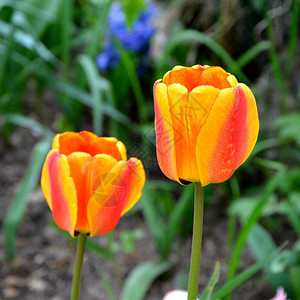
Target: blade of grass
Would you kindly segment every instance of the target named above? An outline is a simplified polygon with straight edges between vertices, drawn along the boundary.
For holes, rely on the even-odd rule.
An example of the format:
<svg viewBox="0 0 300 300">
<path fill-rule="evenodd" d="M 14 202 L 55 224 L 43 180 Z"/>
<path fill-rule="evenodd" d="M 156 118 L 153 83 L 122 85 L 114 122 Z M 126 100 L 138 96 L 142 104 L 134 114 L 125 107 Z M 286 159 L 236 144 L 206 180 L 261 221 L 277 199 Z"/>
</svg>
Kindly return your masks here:
<svg viewBox="0 0 300 300">
<path fill-rule="evenodd" d="M 90 95 L 88 94 L 82 89 L 71 83 L 57 79 L 56 77 L 47 75 L 46 73 L 41 76 L 46 79 L 48 83 L 53 89 L 58 91 L 62 91 L 68 95 L 71 99 L 78 101 L 87 106 L 93 108 L 93 101 Z M 106 103 L 102 103 L 102 107 L 103 113 L 121 123 L 132 130 L 139 132 L 139 127 L 135 124 L 124 114 L 119 111 L 110 104 Z"/>
<path fill-rule="evenodd" d="M 55 64 L 58 62 L 54 55 L 51 52 L 44 44 L 39 41 L 35 41 L 35 38 L 31 35 L 19 29 L 17 29 L 14 33 L 14 38 L 15 42 L 28 49 L 32 51 L 36 51 L 38 55 L 46 61 Z M 0 35 L 4 36 L 5 38 L 9 38 L 9 37 L 12 33 L 13 29 L 14 30 L 12 25 L 0 20 Z"/>
<path fill-rule="evenodd" d="M 103 284 L 105 290 L 110 300 L 118 300 L 118 297 L 116 292 L 112 285 L 110 280 L 108 276 L 106 276 L 104 272 L 100 272 L 101 280 Z"/>
<path fill-rule="evenodd" d="M 211 277 L 209 282 L 205 289 L 200 298 L 200 300 L 211 300 L 211 296 L 213 292 L 215 286 L 218 282 L 220 274 L 220 263 L 217 261 L 215 265 L 215 268 L 212 276 Z"/>
<path fill-rule="evenodd" d="M 223 299 L 225 297 L 232 292 L 235 288 L 239 286 L 246 280 L 253 275 L 258 271 L 267 263 L 276 257 L 284 247 L 286 245 L 284 245 L 278 249 L 274 252 L 268 255 L 264 259 L 250 267 L 237 276 L 233 279 L 229 281 L 218 290 L 214 295 L 212 299 L 213 300 Z"/>
<path fill-rule="evenodd" d="M 84 71 L 91 90 L 93 103 L 93 111 L 92 109 L 93 117 L 93 130 L 97 135 L 101 136 L 102 132 L 103 113 L 102 109 L 103 105 L 102 97 L 100 89 L 98 85 L 98 80 L 99 75 L 94 62 L 93 62 L 89 56 L 85 55 L 80 55 L 78 59 L 79 64 L 81 65 Z"/>
<path fill-rule="evenodd" d="M 298 34 L 299 14 L 299 1 L 297 0 L 293 0 L 292 7 L 292 19 L 290 29 L 290 34 L 288 44 L 288 54 L 287 61 L 288 75 L 290 76 L 293 60 L 295 53 L 298 40 Z"/>
<path fill-rule="evenodd" d="M 234 243 L 235 236 L 236 234 L 237 220 L 237 216 L 232 214 L 230 214 L 229 217 L 228 225 L 228 229 L 227 240 L 229 249 L 231 249 Z M 229 183 L 231 188 L 232 194 L 232 201 L 235 201 L 240 198 L 240 189 L 238 181 L 236 176 L 234 175 L 230 178 Z"/>
<path fill-rule="evenodd" d="M 28 20 L 32 26 L 35 30 L 38 37 L 41 37 L 44 32 L 49 24 L 56 20 L 58 11 L 60 7 L 63 3 L 63 1 L 59 0 L 44 1 L 36 0 L 28 0 L 26 1 L 12 1 L 16 5 L 12 5 L 17 9 L 26 13 Z"/>
<path fill-rule="evenodd" d="M 143 215 L 150 230 L 156 244 L 156 246 L 158 250 L 162 255 L 163 256 L 165 250 L 164 247 L 164 241 L 165 235 L 162 229 L 163 228 L 165 228 L 165 223 L 162 217 L 159 213 L 155 206 L 153 190 L 148 188 L 146 183 L 146 185 L 143 190 L 143 196 L 142 194 L 143 201 L 140 201 Z"/>
<path fill-rule="evenodd" d="M 70 50 L 70 46 L 72 26 L 72 18 L 73 4 L 73 0 L 62 0 L 62 4 L 60 12 L 60 46 L 62 66 L 62 79 L 67 80 L 69 76 Z M 66 106 L 70 106 L 70 102 L 66 94 L 62 94 L 60 98 L 61 100 L 59 101 L 63 101 Z"/>
<path fill-rule="evenodd" d="M 139 119 L 142 124 L 146 123 L 147 119 L 147 113 L 146 104 L 142 88 L 140 84 L 140 82 L 136 72 L 135 66 L 132 60 L 127 52 L 116 38 L 113 41 L 120 55 L 122 64 L 123 64 L 126 72 L 131 84 L 133 92 L 135 96 L 136 100 Z"/>
<path fill-rule="evenodd" d="M 193 194 L 194 190 L 192 185 L 186 187 L 181 195 L 179 200 L 176 206 L 172 212 L 170 216 L 170 218 L 168 226 L 163 240 L 164 244 L 164 253 L 163 258 L 166 258 L 170 250 L 170 247 L 172 242 L 175 237 L 176 234 L 181 227 L 182 225 L 180 222 L 181 219 L 189 205 L 191 205 L 191 201 L 193 198 Z"/>
<path fill-rule="evenodd" d="M 49 130 L 41 124 L 38 122 L 21 114 L 9 114 L 1 115 L 0 113 L 0 120 L 3 122 L 11 123 L 15 125 L 21 126 L 32 130 L 37 133 L 44 136 L 49 136 L 47 137 L 51 138 L 54 136 L 53 132 Z"/>
<path fill-rule="evenodd" d="M 283 171 L 273 176 L 271 180 L 269 181 L 267 185 L 264 193 L 250 216 L 243 226 L 241 231 L 238 236 L 237 240 L 233 249 L 231 257 L 229 262 L 228 269 L 227 279 L 231 281 L 234 277 L 238 267 L 240 256 L 246 242 L 247 238 L 253 227 L 258 221 L 261 216 L 263 209 L 268 202 L 269 199 L 281 180 L 284 180 L 284 176 L 285 172 Z M 230 295 L 229 295 L 227 299 L 230 299 Z"/>
<path fill-rule="evenodd" d="M 15 255 L 15 242 L 18 225 L 19 225 L 25 212 L 28 198 L 30 194 L 33 190 L 38 182 L 42 166 L 47 153 L 50 147 L 52 139 L 46 137 L 39 142 L 35 145 L 28 165 L 26 173 L 23 179 L 19 189 L 12 202 L 6 214 L 4 222 L 4 233 L 5 237 L 6 253 L 9 260 L 13 259 Z"/>
<path fill-rule="evenodd" d="M 288 199 L 289 200 L 285 202 L 285 204 L 287 211 L 287 216 L 290 223 L 293 227 L 299 239 L 300 239 L 300 225 L 299 216 L 295 207 L 294 203 Z"/>
<path fill-rule="evenodd" d="M 100 44 L 99 41 L 102 37 L 103 32 L 105 28 L 107 18 L 111 5 L 114 2 L 111 0 L 107 0 L 109 1 L 105 1 L 101 4 L 104 6 L 100 8 L 102 9 L 99 9 L 100 14 L 95 25 L 90 37 L 90 42 L 89 46 L 87 50 L 87 55 L 93 58 L 95 58 L 98 52 Z"/>
<path fill-rule="evenodd" d="M 285 113 L 287 108 L 286 99 L 286 87 L 284 77 L 284 73 L 280 65 L 280 62 L 278 54 L 276 50 L 276 45 L 273 27 L 272 21 L 269 12 L 267 12 L 265 17 L 267 22 L 267 34 L 268 38 L 271 43 L 270 54 L 270 58 L 273 70 L 274 76 L 278 84 L 281 93 L 279 101 L 280 101 L 280 108 L 282 113 Z"/>
<path fill-rule="evenodd" d="M 269 41 L 262 41 L 252 47 L 240 56 L 236 61 L 239 65 L 242 68 L 248 64 L 257 56 L 262 52 L 270 49 L 271 47 L 271 42 Z"/>
</svg>

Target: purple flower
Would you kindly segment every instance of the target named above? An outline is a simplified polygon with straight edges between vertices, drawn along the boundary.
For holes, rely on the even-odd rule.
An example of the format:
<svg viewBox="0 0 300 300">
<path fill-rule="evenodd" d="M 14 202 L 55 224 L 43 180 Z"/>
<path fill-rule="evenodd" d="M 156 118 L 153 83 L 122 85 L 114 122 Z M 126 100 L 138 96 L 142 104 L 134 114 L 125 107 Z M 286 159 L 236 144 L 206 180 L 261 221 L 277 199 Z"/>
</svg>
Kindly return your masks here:
<svg viewBox="0 0 300 300">
<path fill-rule="evenodd" d="M 113 36 L 118 39 L 122 46 L 129 51 L 142 55 L 147 55 L 150 41 L 155 29 L 151 22 L 153 17 L 156 13 L 156 7 L 150 2 L 144 11 L 141 12 L 139 17 L 131 29 L 128 29 L 126 25 L 125 15 L 120 5 L 116 4 L 112 6 L 108 19 L 108 24 L 109 30 L 102 53 L 97 58 L 96 62 L 100 70 L 105 71 L 116 66 L 120 59 L 117 51 L 114 47 L 111 38 Z"/>
<path fill-rule="evenodd" d="M 103 52 L 98 55 L 96 59 L 96 61 L 97 65 L 100 70 L 105 71 L 118 65 L 119 61 L 119 56 L 116 50 L 113 46 L 111 42 L 109 42 L 105 44 Z"/>
<path fill-rule="evenodd" d="M 283 287 L 279 287 L 277 290 L 277 292 L 275 296 L 276 297 L 274 297 L 271 299 L 269 300 L 288 300 L 287 297 L 287 295 L 284 290 Z"/>
</svg>

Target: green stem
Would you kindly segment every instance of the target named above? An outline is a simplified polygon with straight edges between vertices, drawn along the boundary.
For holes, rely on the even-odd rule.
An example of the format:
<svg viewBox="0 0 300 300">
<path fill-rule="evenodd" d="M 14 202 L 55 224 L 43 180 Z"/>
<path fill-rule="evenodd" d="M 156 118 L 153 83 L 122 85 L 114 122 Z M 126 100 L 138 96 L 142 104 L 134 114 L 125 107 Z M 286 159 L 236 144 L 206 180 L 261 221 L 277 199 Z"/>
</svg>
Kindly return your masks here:
<svg viewBox="0 0 300 300">
<path fill-rule="evenodd" d="M 76 258 L 73 277 L 72 289 L 71 300 L 78 300 L 79 291 L 80 285 L 81 271 L 84 253 L 86 240 L 86 234 L 81 234 L 78 236 L 77 247 Z"/>
<path fill-rule="evenodd" d="M 202 239 L 203 217 L 204 189 L 201 185 L 201 183 L 195 183 L 194 188 L 195 186 L 194 201 L 194 211 L 193 230 L 192 247 L 191 258 L 189 279 L 188 292 L 188 300 L 197 300 L 198 285 L 198 281 L 200 266 L 201 249 Z"/>
</svg>

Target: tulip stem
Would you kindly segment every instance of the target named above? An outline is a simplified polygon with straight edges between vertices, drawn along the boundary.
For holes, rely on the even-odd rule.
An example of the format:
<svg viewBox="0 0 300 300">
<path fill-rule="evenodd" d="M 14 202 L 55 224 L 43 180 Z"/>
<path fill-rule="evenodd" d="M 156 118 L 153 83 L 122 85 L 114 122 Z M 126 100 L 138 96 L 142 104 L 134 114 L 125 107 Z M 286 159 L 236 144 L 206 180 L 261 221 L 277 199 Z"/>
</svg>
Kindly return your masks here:
<svg viewBox="0 0 300 300">
<path fill-rule="evenodd" d="M 201 249 L 202 241 L 203 216 L 204 204 L 204 189 L 201 185 L 201 183 L 195 183 L 194 188 L 195 188 L 194 193 L 194 209 L 193 230 L 192 245 L 191 258 L 189 278 L 188 293 L 188 300 L 196 300 L 198 291 L 198 282 L 200 266 Z"/>
<path fill-rule="evenodd" d="M 71 300 L 78 300 L 80 284 L 81 274 L 82 265 L 85 247 L 86 239 L 86 234 L 79 234 L 77 243 L 77 247 L 75 264 L 73 278 L 72 289 Z"/>
</svg>

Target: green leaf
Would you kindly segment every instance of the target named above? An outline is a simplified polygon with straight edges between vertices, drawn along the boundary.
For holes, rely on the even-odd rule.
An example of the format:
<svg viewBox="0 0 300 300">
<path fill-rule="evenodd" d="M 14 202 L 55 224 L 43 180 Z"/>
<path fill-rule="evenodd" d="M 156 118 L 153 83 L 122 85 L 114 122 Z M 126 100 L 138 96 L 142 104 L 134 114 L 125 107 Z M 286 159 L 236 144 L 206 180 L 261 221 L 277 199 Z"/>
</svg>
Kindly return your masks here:
<svg viewBox="0 0 300 300">
<path fill-rule="evenodd" d="M 218 262 L 216 262 L 214 271 L 212 276 L 201 297 L 200 296 L 200 300 L 211 300 L 211 296 L 215 286 L 218 282 L 220 274 L 220 263 Z"/>
<path fill-rule="evenodd" d="M 270 254 L 267 255 L 264 259 L 248 268 L 240 274 L 233 279 L 224 284 L 214 295 L 212 299 L 213 300 L 221 299 L 231 293 L 235 288 L 239 286 L 245 281 L 262 268 L 265 264 L 269 262 L 273 259 L 278 255 L 285 245 L 284 245 L 278 249 Z"/>
<path fill-rule="evenodd" d="M 126 279 L 123 287 L 121 293 L 120 300 L 143 300 L 145 297 L 147 291 L 154 280 L 159 276 L 168 270 L 170 267 L 169 263 L 165 262 L 155 262 L 149 261 L 151 262 L 146 262 L 139 265 L 134 269 L 133 269 L 129 275 Z"/>
<path fill-rule="evenodd" d="M 135 96 L 137 107 L 138 112 L 140 121 L 144 124 L 147 119 L 147 109 L 145 100 L 143 90 L 136 71 L 136 67 L 131 57 L 118 40 L 115 38 L 113 41 L 120 55 L 122 63 L 129 79 L 133 92 Z"/>
<path fill-rule="evenodd" d="M 256 44 L 251 48 L 240 56 L 237 60 L 237 62 L 240 66 L 241 68 L 247 65 L 248 64 L 257 56 L 262 52 L 270 49 L 271 48 L 271 44 L 270 41 L 262 41 L 257 44 Z M 260 1 L 262 0 L 258 0 Z"/>
<path fill-rule="evenodd" d="M 39 56 L 45 60 L 51 62 L 57 62 L 57 60 L 50 50 L 48 50 L 44 44 L 39 41 L 36 41 L 34 37 L 28 33 L 25 32 L 19 29 L 14 30 L 13 26 L 12 25 L 0 20 L 0 35 L 8 39 L 13 31 L 13 37 L 15 41 L 15 42 L 24 47 L 32 51 L 36 51 Z"/>
<path fill-rule="evenodd" d="M 276 246 L 271 236 L 263 227 L 258 224 L 256 224 L 253 228 L 251 232 L 248 237 L 248 243 L 253 254 L 256 260 L 259 261 L 268 256 L 268 255 L 276 250 Z M 264 273 L 267 278 L 272 285 L 275 290 L 279 286 L 283 286 L 286 290 L 290 290 L 290 285 L 287 277 L 285 273 L 279 274 L 275 274 L 271 269 L 271 265 L 266 263 L 263 267 Z M 284 251 L 276 257 L 272 263 L 272 265 L 278 261 L 278 257 L 285 253 L 287 251 Z"/>
<path fill-rule="evenodd" d="M 52 139 L 46 137 L 35 145 L 24 177 L 17 193 L 13 199 L 11 204 L 5 217 L 4 224 L 4 229 L 6 250 L 8 258 L 11 260 L 15 257 L 15 241 L 17 228 L 20 223 L 25 212 L 28 198 L 30 194 L 35 187 L 39 179 L 42 166 L 45 159 L 47 153 L 51 145 Z"/>
<path fill-rule="evenodd" d="M 135 22 L 138 18 L 141 12 L 146 6 L 146 5 L 145 1 L 141 0 L 123 0 L 121 2 L 125 16 L 126 24 L 128 28 L 128 29 L 132 29 L 133 26 Z"/>
<path fill-rule="evenodd" d="M 299 132 L 300 124 L 300 113 L 293 113 L 286 115 L 282 116 L 276 120 L 275 125 L 278 129 L 279 137 L 284 140 L 293 141 L 300 145 L 300 130 Z"/>
<path fill-rule="evenodd" d="M 54 133 L 48 129 L 38 122 L 32 119 L 27 117 L 20 114 L 6 114 L 4 115 L 0 115 L 0 121 L 14 124 L 23 127 L 27 128 L 35 132 L 44 136 L 49 136 L 51 139 L 54 135 Z"/>
<path fill-rule="evenodd" d="M 38 37 L 42 35 L 48 25 L 55 21 L 60 5 L 66 0 L 53 0 L 49 1 L 31 0 L 25 1 L 18 1 L 18 5 L 16 5 L 16 8 L 26 13 L 28 21 L 30 22 L 32 26 L 35 30 Z"/>
<path fill-rule="evenodd" d="M 98 71 L 95 64 L 89 56 L 85 55 L 80 55 L 78 59 L 78 60 L 84 71 L 91 90 L 93 103 L 93 129 L 96 134 L 100 136 L 101 136 L 102 132 L 103 120 L 103 113 L 102 106 L 103 108 L 102 102 L 103 104 L 102 94 L 100 89 L 98 85 L 99 76 Z"/>
<path fill-rule="evenodd" d="M 154 194 L 152 189 L 149 189 L 147 183 L 146 184 L 143 190 L 142 201 L 140 201 L 143 215 L 154 239 L 159 252 L 162 254 L 164 253 L 164 244 L 165 234 L 163 228 L 165 228 L 165 222 L 164 220 L 156 208 L 154 201 Z"/>
<path fill-rule="evenodd" d="M 289 274 L 290 281 L 293 288 L 293 292 L 294 298 L 292 299 L 300 299 L 300 287 L 299 283 L 300 273 L 300 269 L 299 265 L 295 265 L 291 267 Z"/>
<path fill-rule="evenodd" d="M 166 257 L 168 253 L 172 242 L 182 225 L 180 221 L 185 212 L 191 203 L 193 203 L 193 195 L 194 189 L 193 185 L 191 185 L 186 187 L 181 195 L 179 200 L 172 212 L 170 216 L 169 224 L 165 233 L 164 242 L 165 246 L 164 249 L 164 254 Z"/>
<path fill-rule="evenodd" d="M 57 91 L 63 92 L 67 94 L 71 98 L 82 103 L 87 106 L 93 108 L 93 101 L 90 95 L 86 91 L 67 81 L 64 81 L 52 76 L 45 75 L 48 83 L 51 87 Z M 103 113 L 112 118 L 118 121 L 124 125 L 136 131 L 137 127 L 127 116 L 119 111 L 110 104 L 106 103 L 102 103 L 102 107 Z M 98 84 L 99 86 L 99 81 Z"/>
<path fill-rule="evenodd" d="M 268 183 L 266 187 L 265 191 L 260 200 L 256 205 L 253 211 L 245 223 L 240 233 L 239 234 L 230 259 L 228 270 L 228 278 L 229 280 L 233 278 L 238 267 L 239 261 L 240 256 L 247 239 L 253 227 L 258 221 L 262 214 L 264 208 L 270 199 L 272 194 L 275 189 L 279 185 L 282 180 L 284 180 L 285 172 L 280 172 L 273 177 Z"/>
</svg>

